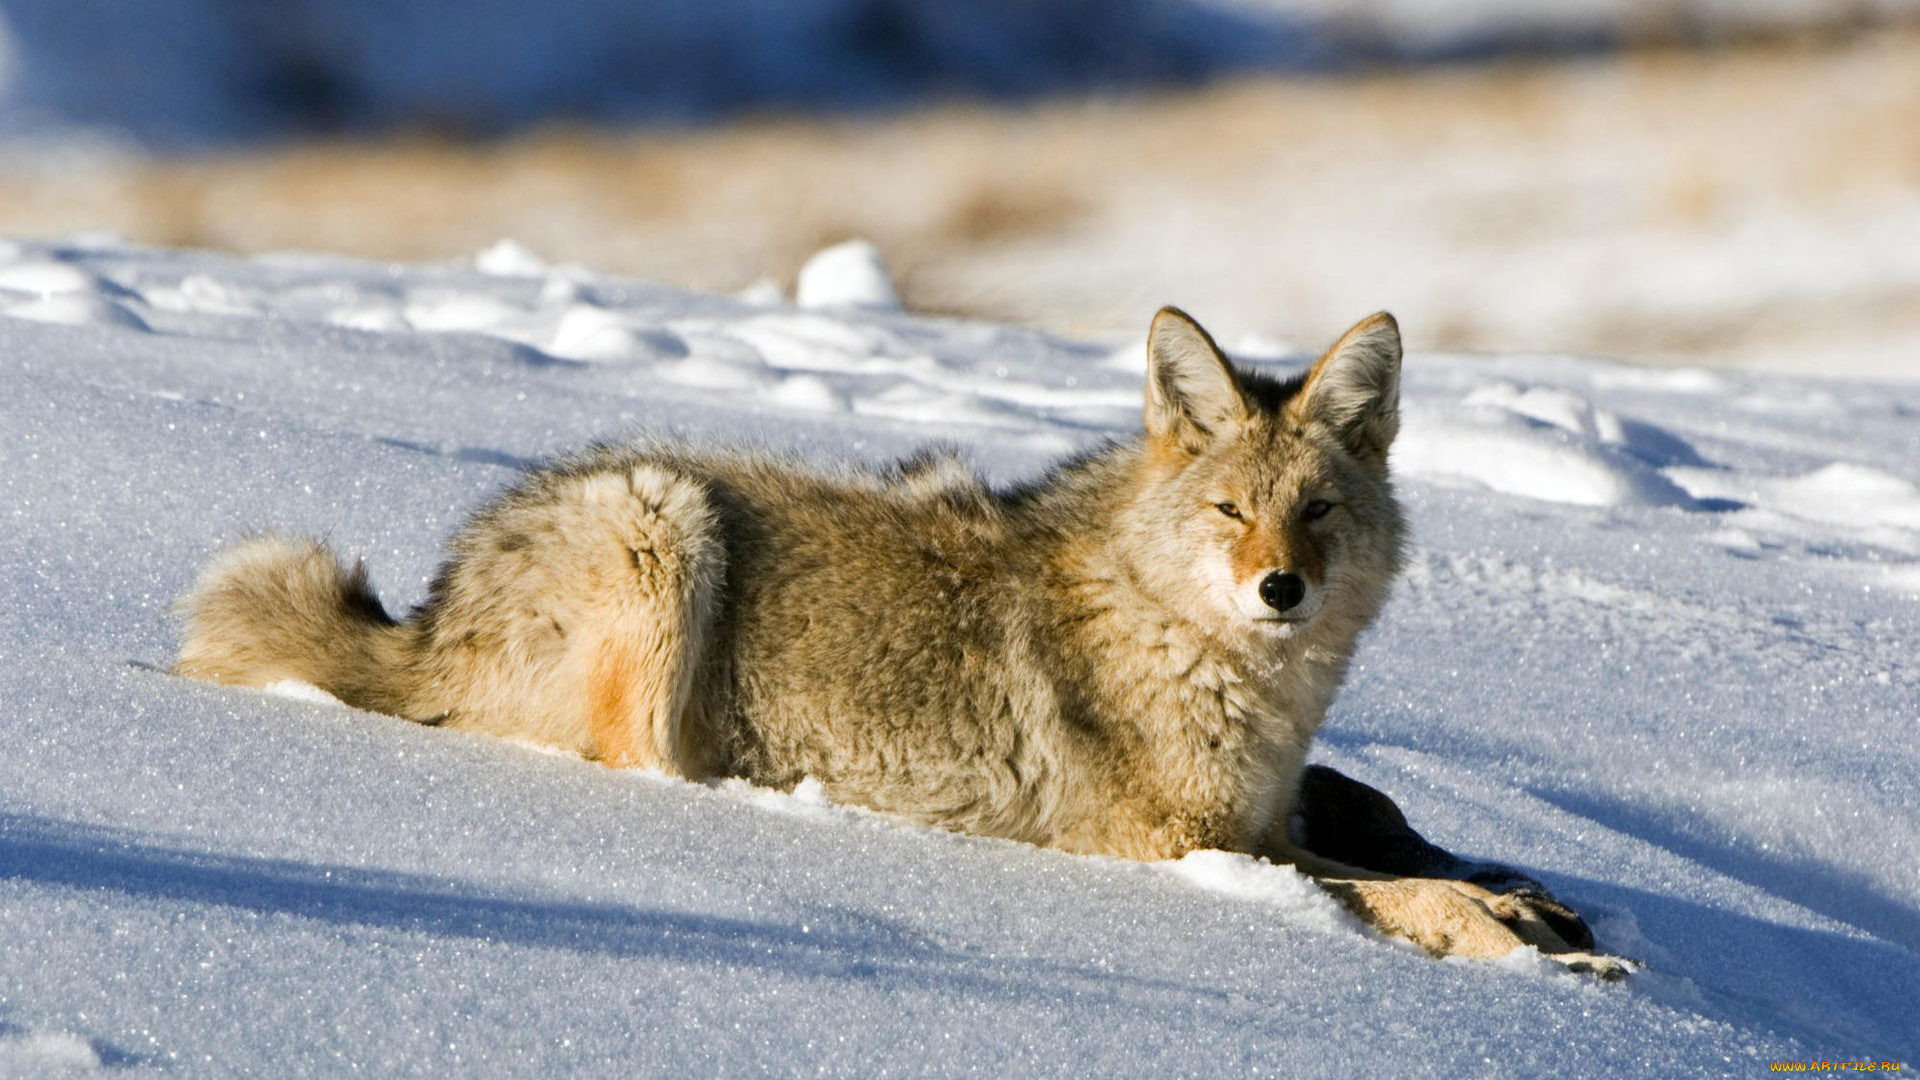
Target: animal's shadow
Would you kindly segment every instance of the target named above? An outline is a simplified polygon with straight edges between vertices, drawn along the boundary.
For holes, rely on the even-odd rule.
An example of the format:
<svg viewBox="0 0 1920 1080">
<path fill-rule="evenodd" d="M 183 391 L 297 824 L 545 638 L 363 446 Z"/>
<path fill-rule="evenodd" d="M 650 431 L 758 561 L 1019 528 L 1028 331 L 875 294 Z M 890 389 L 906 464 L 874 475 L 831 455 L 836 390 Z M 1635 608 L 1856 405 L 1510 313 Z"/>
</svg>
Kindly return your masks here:
<svg viewBox="0 0 1920 1080">
<path fill-rule="evenodd" d="M 862 914 L 798 907 L 779 920 L 756 920 L 616 904 L 506 895 L 448 877 L 176 849 L 129 833 L 20 814 L 0 814 L 0 878 L 303 917 L 337 925 L 394 929 L 453 939 L 528 945 L 593 955 L 772 970 L 809 979 L 868 981 L 1044 1006 L 1067 998 L 1153 1012 L 1164 1022 L 1169 1009 L 1197 1013 L 1259 1001 L 1194 979 L 1145 978 L 1107 969 L 1031 959 L 998 959 L 944 946 L 908 926 Z M 1875 1055 L 1913 1060 L 1913 1032 L 1906 1008 L 1920 996 L 1920 969 L 1910 952 L 1882 941 L 1787 925 L 1596 879 L 1542 875 L 1559 895 L 1594 913 L 1606 948 L 1610 913 L 1630 913 L 1637 933 L 1657 948 L 1648 977 L 1632 979 L 1616 992 L 1647 995 L 1674 1009 L 1696 1012 L 1779 1041 L 1781 1054 Z M 95 1050 L 109 1066 L 139 1065 L 142 1059 L 96 1040 Z M 1394 949 L 1408 963 L 1430 962 Z M 1458 976 L 1456 965 L 1435 970 Z"/>
<path fill-rule="evenodd" d="M 448 938 L 533 946 L 618 958 L 649 958 L 689 964 L 771 969 L 806 978 L 882 980 L 894 985 L 945 987 L 994 999 L 1055 999 L 1064 994 L 1125 1002 L 1146 990 L 1163 1002 L 1169 990 L 1203 1003 L 1228 996 L 1203 984 L 1132 978 L 1104 970 L 1028 961 L 1016 966 L 942 945 L 902 924 L 845 910 L 798 907 L 780 922 L 600 903 L 506 895 L 455 878 L 247 856 L 193 852 L 147 842 L 135 834 L 20 814 L 0 812 L 0 878 L 303 917 L 331 924 L 394 929 Z"/>
</svg>

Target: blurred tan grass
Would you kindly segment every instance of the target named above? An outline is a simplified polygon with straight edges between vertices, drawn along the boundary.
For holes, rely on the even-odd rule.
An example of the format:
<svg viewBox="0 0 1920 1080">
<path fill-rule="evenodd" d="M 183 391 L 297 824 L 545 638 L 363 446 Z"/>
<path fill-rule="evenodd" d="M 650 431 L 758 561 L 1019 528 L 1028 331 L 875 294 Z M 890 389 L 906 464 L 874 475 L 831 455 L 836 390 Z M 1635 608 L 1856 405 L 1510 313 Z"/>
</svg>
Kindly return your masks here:
<svg viewBox="0 0 1920 1080">
<path fill-rule="evenodd" d="M 1594 351 L 1656 360 L 1794 367 L 1812 350 L 1862 360 L 1920 340 L 1920 33 L 1890 31 L 1844 41 L 1756 45 L 1718 52 L 1659 50 L 1566 61 L 1316 79 L 1260 79 L 1172 96 L 1055 103 L 1020 112 L 948 107 L 877 120 L 768 118 L 708 130 L 630 135 L 555 128 L 485 145 L 418 139 L 314 144 L 199 158 L 109 158 L 71 169 L 0 165 L 0 232 L 37 235 L 106 228 L 142 242 L 254 252 L 295 248 L 403 261 L 455 257 L 511 236 L 548 259 L 699 288 L 732 290 L 768 276 L 787 284 L 810 251 L 847 236 L 867 236 L 890 256 L 912 308 L 1034 322 L 1071 332 L 1132 333 L 1159 302 L 1181 302 L 1228 332 L 1311 341 L 1373 307 L 1394 306 L 1418 347 Z"/>
</svg>

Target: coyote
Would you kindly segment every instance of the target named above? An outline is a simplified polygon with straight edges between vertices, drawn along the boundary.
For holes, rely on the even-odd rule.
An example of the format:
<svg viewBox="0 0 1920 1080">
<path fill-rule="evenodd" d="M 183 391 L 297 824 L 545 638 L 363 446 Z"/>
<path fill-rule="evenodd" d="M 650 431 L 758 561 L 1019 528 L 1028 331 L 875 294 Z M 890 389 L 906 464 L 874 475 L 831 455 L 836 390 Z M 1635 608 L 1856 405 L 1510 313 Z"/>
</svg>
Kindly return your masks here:
<svg viewBox="0 0 1920 1080">
<path fill-rule="evenodd" d="M 1596 953 L 1582 921 L 1522 875 L 1454 860 L 1414 834 L 1384 795 L 1306 762 L 1309 745 L 1342 681 L 1357 638 L 1379 613 L 1402 559 L 1404 526 L 1387 471 L 1397 427 L 1401 346 L 1397 323 L 1384 312 L 1357 323 L 1302 376 L 1284 380 L 1234 368 L 1195 320 L 1166 307 L 1149 328 L 1143 435 L 1083 454 L 1022 485 L 995 491 L 950 450 L 925 451 L 888 469 L 820 469 L 767 454 L 663 444 L 603 446 L 532 471 L 463 527 L 425 602 L 403 622 L 388 616 L 365 577 L 318 542 L 259 535 L 215 558 L 182 603 L 188 630 L 175 670 L 185 676 L 246 687 L 302 679 L 355 706 L 431 725 L 539 741 L 618 767 L 645 767 L 688 778 L 735 776 L 780 789 L 812 776 L 834 800 L 943 828 L 1137 860 L 1172 860 L 1197 849 L 1228 849 L 1294 865 L 1369 924 L 1440 954 L 1493 958 L 1527 943 L 1573 968 L 1616 977 L 1626 966 Z"/>
</svg>

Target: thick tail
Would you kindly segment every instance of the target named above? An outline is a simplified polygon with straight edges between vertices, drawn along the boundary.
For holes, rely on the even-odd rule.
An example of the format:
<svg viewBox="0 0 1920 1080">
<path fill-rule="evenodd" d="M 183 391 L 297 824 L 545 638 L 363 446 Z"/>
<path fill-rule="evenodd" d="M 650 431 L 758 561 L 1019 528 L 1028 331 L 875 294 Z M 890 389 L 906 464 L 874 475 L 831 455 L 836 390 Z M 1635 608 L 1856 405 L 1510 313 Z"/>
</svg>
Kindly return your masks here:
<svg viewBox="0 0 1920 1080">
<path fill-rule="evenodd" d="M 263 535 L 246 540 L 214 558 L 176 608 L 186 621 L 186 634 L 174 671 L 183 676 L 225 684 L 258 687 L 289 679 L 313 684 L 356 707 L 406 716 L 408 642 L 412 631 L 390 618 L 372 592 L 363 567 L 346 568 L 328 547 L 315 540 Z"/>
</svg>

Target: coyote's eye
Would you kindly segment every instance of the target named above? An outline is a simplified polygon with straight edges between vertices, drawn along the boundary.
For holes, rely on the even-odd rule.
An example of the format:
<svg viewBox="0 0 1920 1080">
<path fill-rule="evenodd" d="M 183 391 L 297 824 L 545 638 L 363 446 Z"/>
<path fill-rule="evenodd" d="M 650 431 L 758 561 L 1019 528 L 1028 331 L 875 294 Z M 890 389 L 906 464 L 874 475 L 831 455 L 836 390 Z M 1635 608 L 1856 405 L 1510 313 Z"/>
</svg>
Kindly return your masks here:
<svg viewBox="0 0 1920 1080">
<path fill-rule="evenodd" d="M 1312 500 L 1306 504 L 1303 510 L 1303 518 L 1307 521 L 1315 521 L 1327 515 L 1332 508 L 1332 504 L 1325 500 Z"/>
<path fill-rule="evenodd" d="M 1237 505 L 1231 502 L 1220 502 L 1215 504 L 1216 508 L 1222 513 L 1230 518 L 1237 519 L 1241 519 L 1242 515 Z"/>
</svg>

